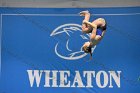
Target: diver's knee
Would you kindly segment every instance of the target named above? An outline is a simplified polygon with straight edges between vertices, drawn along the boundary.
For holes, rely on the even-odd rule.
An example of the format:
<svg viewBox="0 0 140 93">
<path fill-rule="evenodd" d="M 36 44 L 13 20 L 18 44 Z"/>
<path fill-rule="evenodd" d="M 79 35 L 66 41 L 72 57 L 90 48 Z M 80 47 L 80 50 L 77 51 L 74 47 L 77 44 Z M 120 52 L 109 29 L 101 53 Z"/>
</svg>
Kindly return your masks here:
<svg viewBox="0 0 140 93">
<path fill-rule="evenodd" d="M 82 28 L 82 32 L 85 33 L 89 33 L 89 29 L 87 28 Z"/>
</svg>

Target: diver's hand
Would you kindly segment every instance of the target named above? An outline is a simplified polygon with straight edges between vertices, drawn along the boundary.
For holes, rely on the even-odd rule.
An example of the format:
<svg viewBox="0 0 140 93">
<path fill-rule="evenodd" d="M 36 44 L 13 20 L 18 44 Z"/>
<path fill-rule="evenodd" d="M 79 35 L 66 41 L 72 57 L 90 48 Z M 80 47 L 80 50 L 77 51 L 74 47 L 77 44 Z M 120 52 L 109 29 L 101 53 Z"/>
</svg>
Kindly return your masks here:
<svg viewBox="0 0 140 93">
<path fill-rule="evenodd" d="M 90 46 L 90 42 L 85 42 L 83 46 L 84 47 L 89 47 Z"/>
<path fill-rule="evenodd" d="M 91 42 L 85 42 L 83 46 L 82 45 L 82 50 L 87 53 L 91 52 L 89 51 L 90 43 Z"/>
</svg>

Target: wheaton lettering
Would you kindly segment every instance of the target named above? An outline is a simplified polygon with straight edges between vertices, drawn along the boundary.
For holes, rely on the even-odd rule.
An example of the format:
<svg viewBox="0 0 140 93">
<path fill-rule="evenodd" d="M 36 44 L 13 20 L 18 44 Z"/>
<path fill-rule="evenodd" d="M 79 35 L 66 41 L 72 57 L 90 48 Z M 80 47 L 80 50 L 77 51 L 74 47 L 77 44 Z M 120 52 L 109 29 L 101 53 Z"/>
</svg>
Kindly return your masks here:
<svg viewBox="0 0 140 93">
<path fill-rule="evenodd" d="M 97 72 L 95 71 L 73 71 L 75 72 L 66 71 L 48 70 L 27 70 L 28 75 L 31 88 L 32 87 L 41 87 L 39 86 L 48 87 L 82 87 L 91 88 L 95 86 L 99 87 L 100 88 L 104 88 L 108 87 L 109 88 L 113 88 L 114 86 L 118 86 L 116 87 L 120 88 L 120 77 L 121 71 L 111 71 L 105 72 L 107 71 L 102 71 L 102 70 Z"/>
</svg>

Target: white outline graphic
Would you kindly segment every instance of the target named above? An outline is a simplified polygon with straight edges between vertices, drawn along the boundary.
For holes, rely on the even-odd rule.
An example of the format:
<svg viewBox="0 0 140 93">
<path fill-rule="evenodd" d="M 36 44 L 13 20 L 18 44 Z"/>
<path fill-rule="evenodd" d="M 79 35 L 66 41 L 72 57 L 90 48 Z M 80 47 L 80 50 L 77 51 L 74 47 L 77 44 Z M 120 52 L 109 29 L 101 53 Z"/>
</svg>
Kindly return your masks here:
<svg viewBox="0 0 140 93">
<path fill-rule="evenodd" d="M 66 47 L 68 51 L 72 51 L 73 50 L 69 49 L 69 38 L 66 43 Z"/>
<path fill-rule="evenodd" d="M 67 23 L 69 24 L 64 24 L 59 26 L 55 29 L 54 29 L 50 35 L 50 36 L 54 36 L 62 33 L 66 33 L 66 36 L 67 34 L 70 38 L 71 37 L 69 33 L 74 33 L 75 30 L 76 31 L 83 31 L 80 29 L 79 28 L 83 27 L 81 25 L 73 23 Z M 81 51 L 83 50 L 81 48 L 80 51 L 73 52 L 70 48 L 69 47 L 69 38 L 66 43 L 66 48 L 69 52 L 70 50 L 72 53 L 69 54 L 69 56 L 61 55 L 58 51 L 58 47 L 59 43 L 58 42 L 55 46 L 55 51 L 56 55 L 63 59 L 70 60 L 76 60 L 84 57 L 88 54 L 83 52 L 85 51 Z M 77 54 L 80 54 L 78 53 L 84 53 L 78 56 L 74 56 Z M 71 31 L 72 29 L 73 31 L 73 32 Z M 61 29 L 63 30 L 58 30 Z M 68 26 L 70 27 L 67 27 Z"/>
<path fill-rule="evenodd" d="M 75 54 L 83 52 L 82 50 L 75 52 L 71 53 L 70 56 L 70 57 L 63 56 L 58 53 L 57 48 L 59 43 L 57 43 L 55 47 L 55 51 L 56 55 L 60 57 L 61 58 L 68 60 L 76 60 L 84 57 L 88 54 L 86 53 L 85 53 L 79 56 L 73 57 Z"/>
</svg>

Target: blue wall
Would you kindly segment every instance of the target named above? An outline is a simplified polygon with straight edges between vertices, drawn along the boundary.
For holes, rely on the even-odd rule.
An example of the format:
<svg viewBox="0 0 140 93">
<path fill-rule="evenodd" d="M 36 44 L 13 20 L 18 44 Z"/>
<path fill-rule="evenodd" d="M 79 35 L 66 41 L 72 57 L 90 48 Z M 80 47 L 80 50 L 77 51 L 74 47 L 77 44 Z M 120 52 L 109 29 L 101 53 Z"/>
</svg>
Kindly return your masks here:
<svg viewBox="0 0 140 93">
<path fill-rule="evenodd" d="M 50 8 L 45 9 L 29 8 L 0 8 L 0 12 L 2 15 L 2 41 L 2 45 L 1 75 L 0 92 L 3 93 L 113 93 L 131 93 L 136 92 L 134 93 L 139 93 L 140 89 L 138 78 L 140 77 L 139 66 L 140 68 L 140 38 L 139 36 L 140 32 L 140 28 L 139 24 L 140 20 L 140 7 L 132 7 L 128 8 L 85 8 L 60 8 L 56 9 Z M 70 70 L 72 73 L 76 70 L 82 71 L 87 70 L 92 70 L 96 71 L 103 70 L 107 71 L 112 70 L 116 71 L 118 70 L 122 71 L 121 76 L 121 89 L 114 85 L 114 88 L 109 88 L 107 87 L 102 89 L 97 87 L 94 82 L 94 88 L 44 88 L 43 85 L 44 81 L 42 80 L 39 88 L 35 87 L 31 88 L 29 82 L 27 72 L 28 69 L 57 70 Z M 50 36 L 50 35 L 54 29 L 61 25 L 70 23 L 77 24 L 81 25 L 83 18 L 77 15 L 81 10 L 89 10 L 93 14 L 90 21 L 95 19 L 101 17 L 105 18 L 108 24 L 107 29 L 105 36 L 101 42 L 97 46 L 93 54 L 93 59 L 89 61 L 89 55 L 77 60 L 66 60 L 61 58 L 56 55 L 54 51 L 55 46 L 58 41 L 60 46 L 59 48 L 59 52 L 64 55 L 68 53 L 65 48 L 66 41 L 69 39 L 69 44 L 72 51 L 78 51 L 84 42 L 89 41 L 81 39 L 80 35 L 84 35 L 78 31 L 71 33 L 69 37 L 66 33 L 60 34 L 62 35 Z M 125 15 L 94 15 L 95 14 L 127 14 Z M 40 16 L 40 14 L 48 14 L 46 15 Z M 21 14 L 19 15 L 10 15 L 12 14 Z M 24 14 L 32 14 L 30 15 L 22 15 Z M 56 14 L 54 15 L 47 15 L 49 14 Z M 39 15 L 33 15 L 37 13 Z"/>
</svg>

